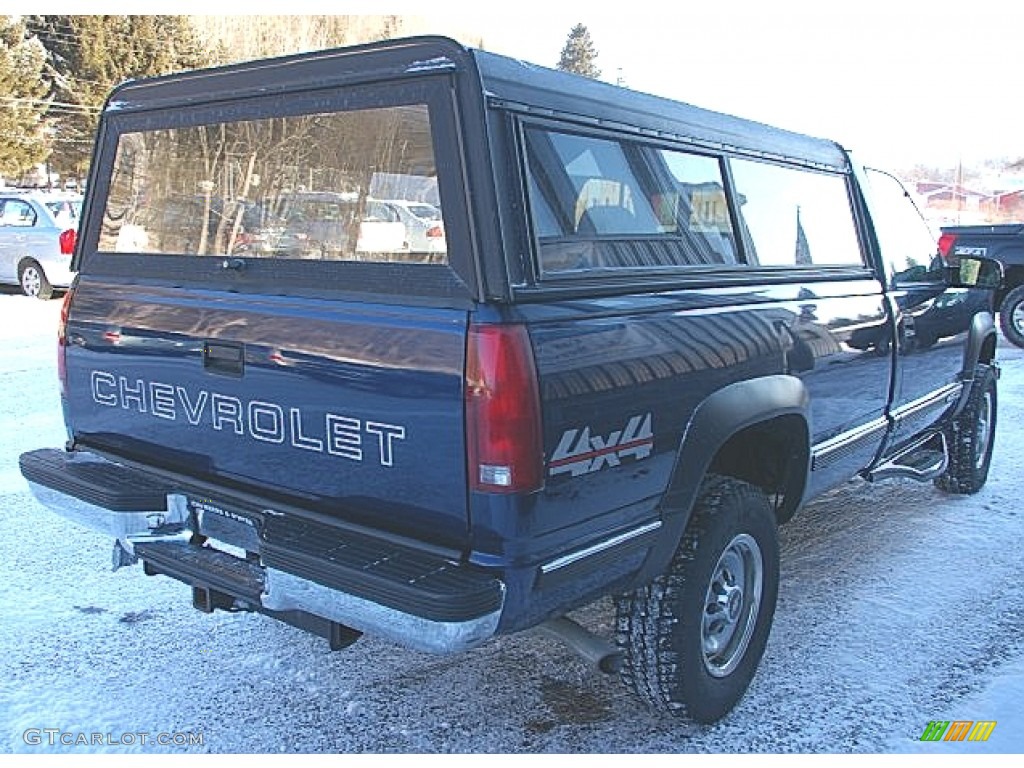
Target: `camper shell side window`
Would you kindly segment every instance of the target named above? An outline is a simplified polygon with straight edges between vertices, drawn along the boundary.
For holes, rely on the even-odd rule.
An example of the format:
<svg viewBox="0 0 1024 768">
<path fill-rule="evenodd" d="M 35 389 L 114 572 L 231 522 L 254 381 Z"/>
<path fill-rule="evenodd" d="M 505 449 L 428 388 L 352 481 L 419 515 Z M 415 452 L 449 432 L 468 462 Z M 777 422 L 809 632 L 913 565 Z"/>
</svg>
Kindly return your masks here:
<svg viewBox="0 0 1024 768">
<path fill-rule="evenodd" d="M 750 267 L 773 269 L 854 267 L 863 269 L 866 263 L 852 206 L 847 174 L 779 164 L 767 160 L 706 153 L 693 149 L 656 146 L 628 137 L 584 134 L 572 128 L 526 125 L 522 133 L 525 158 L 526 189 L 541 280 L 590 275 L 604 271 L 639 274 Z"/>
</svg>

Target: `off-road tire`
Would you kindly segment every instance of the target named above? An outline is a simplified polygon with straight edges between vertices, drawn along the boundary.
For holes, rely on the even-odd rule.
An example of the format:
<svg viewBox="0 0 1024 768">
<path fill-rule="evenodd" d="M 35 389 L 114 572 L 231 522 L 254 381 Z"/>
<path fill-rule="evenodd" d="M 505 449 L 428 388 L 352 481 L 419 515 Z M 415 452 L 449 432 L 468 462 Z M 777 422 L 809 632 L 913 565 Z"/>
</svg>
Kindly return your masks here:
<svg viewBox="0 0 1024 768">
<path fill-rule="evenodd" d="M 1020 285 L 1010 291 L 1002 301 L 999 313 L 1000 326 L 1006 339 L 1018 347 L 1024 348 L 1024 285 Z"/>
<path fill-rule="evenodd" d="M 38 262 L 30 259 L 21 264 L 18 271 L 19 283 L 23 293 L 28 296 L 33 296 L 43 300 L 49 300 L 53 295 L 53 288 L 48 280 L 44 271 Z"/>
<path fill-rule="evenodd" d="M 778 541 L 774 513 L 764 492 L 749 484 L 729 477 L 709 476 L 703 484 L 691 519 L 669 567 L 650 584 L 616 598 L 617 643 L 623 653 L 622 677 L 625 684 L 654 710 L 711 724 L 728 713 L 745 693 L 761 660 L 774 616 L 779 577 Z M 759 558 L 760 593 L 754 602 L 753 563 L 733 568 L 741 560 L 734 556 L 743 551 Z M 735 583 L 724 592 L 719 589 L 738 573 L 744 578 L 739 611 L 732 608 Z M 707 644 L 723 637 L 714 627 L 735 626 L 735 632 L 725 640 L 725 654 L 717 655 Z M 716 624 L 716 615 L 727 619 Z"/>
<path fill-rule="evenodd" d="M 957 494 L 974 494 L 982 488 L 987 480 L 993 450 L 997 411 L 997 391 L 995 370 L 991 366 L 980 364 L 976 367 L 967 405 L 946 431 L 949 454 L 949 463 L 944 473 L 935 480 L 935 485 L 945 492 Z"/>
</svg>

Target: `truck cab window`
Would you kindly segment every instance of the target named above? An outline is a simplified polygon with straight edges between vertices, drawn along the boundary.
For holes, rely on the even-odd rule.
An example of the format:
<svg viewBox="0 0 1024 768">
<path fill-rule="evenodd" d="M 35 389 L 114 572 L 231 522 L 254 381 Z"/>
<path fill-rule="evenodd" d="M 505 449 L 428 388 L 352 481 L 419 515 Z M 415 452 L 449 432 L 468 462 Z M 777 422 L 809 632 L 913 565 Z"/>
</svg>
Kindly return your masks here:
<svg viewBox="0 0 1024 768">
<path fill-rule="evenodd" d="M 767 266 L 860 266 L 863 261 L 844 176 L 744 159 L 732 159 L 730 165 L 736 187 L 736 197 L 743 230 L 748 262 Z"/>
<path fill-rule="evenodd" d="M 866 168 L 871 193 L 876 203 L 872 210 L 876 234 L 886 268 L 886 278 L 894 285 L 913 283 L 941 283 L 944 279 L 943 263 L 938 254 L 936 237 L 930 231 L 909 194 L 896 178 L 886 172 Z"/>
</svg>

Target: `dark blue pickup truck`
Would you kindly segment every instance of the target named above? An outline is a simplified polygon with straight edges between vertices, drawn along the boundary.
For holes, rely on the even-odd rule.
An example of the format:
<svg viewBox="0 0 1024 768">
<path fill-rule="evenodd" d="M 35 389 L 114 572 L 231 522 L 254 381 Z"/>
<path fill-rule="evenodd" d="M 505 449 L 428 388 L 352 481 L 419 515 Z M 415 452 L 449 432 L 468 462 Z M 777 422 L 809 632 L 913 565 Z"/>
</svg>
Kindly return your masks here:
<svg viewBox="0 0 1024 768">
<path fill-rule="evenodd" d="M 984 258 L 997 261 L 1003 268 L 1003 281 L 996 294 L 996 306 L 998 310 L 1000 325 L 1007 340 L 1019 347 L 1024 348 L 1024 223 L 1011 224 L 956 226 L 943 227 L 939 245 L 942 255 L 952 263 L 961 257 Z"/>
<path fill-rule="evenodd" d="M 999 265 L 972 257 L 947 265 L 902 187 L 892 176 L 860 165 L 839 145 L 475 50 L 442 38 L 414 38 L 126 83 L 112 93 L 102 115 L 75 260 L 77 280 L 65 299 L 59 333 L 59 369 L 68 444 L 25 453 L 20 467 L 38 499 L 58 513 L 113 536 L 115 566 L 135 563 L 188 584 L 198 610 L 253 610 L 323 635 L 339 650 L 367 632 L 434 653 L 462 652 L 501 634 L 542 626 L 624 681 L 654 708 L 707 723 L 725 715 L 746 691 L 768 640 L 779 582 L 778 529 L 806 500 L 853 477 L 931 480 L 952 493 L 974 493 L 988 477 L 996 418 L 996 337 L 990 305 Z M 615 595 L 617 637 L 613 645 L 571 621 L 570 610 Z M 425 211 L 418 234 L 385 210 Z"/>
</svg>

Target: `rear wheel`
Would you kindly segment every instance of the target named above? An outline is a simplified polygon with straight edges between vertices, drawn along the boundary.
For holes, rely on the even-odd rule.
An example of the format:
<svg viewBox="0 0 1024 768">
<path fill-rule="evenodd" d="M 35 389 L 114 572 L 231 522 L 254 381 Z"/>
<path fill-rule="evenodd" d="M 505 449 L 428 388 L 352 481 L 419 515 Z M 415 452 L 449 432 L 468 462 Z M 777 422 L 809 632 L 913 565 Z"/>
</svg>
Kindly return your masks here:
<svg viewBox="0 0 1024 768">
<path fill-rule="evenodd" d="M 999 315 L 1001 328 L 1005 337 L 1016 346 L 1024 348 L 1024 284 L 1010 291 L 1002 302 Z"/>
<path fill-rule="evenodd" d="M 963 411 L 950 426 L 946 434 L 949 453 L 949 462 L 946 471 L 935 480 L 937 487 L 948 492 L 958 494 L 973 494 L 980 490 L 987 480 L 993 450 L 997 411 L 997 391 L 995 370 L 989 365 L 977 365 L 968 401 Z"/>
<path fill-rule="evenodd" d="M 684 537 L 666 572 L 649 585 L 617 598 L 617 639 L 624 656 L 623 679 L 630 688 L 656 710 L 711 724 L 728 713 L 745 693 L 763 654 L 774 615 L 779 576 L 778 545 L 774 514 L 764 492 L 744 482 L 723 476 L 706 479 Z"/>
<path fill-rule="evenodd" d="M 40 265 L 35 260 L 29 260 L 21 264 L 19 271 L 19 283 L 25 295 L 46 300 L 51 298 L 53 294 L 53 289 Z"/>
</svg>

